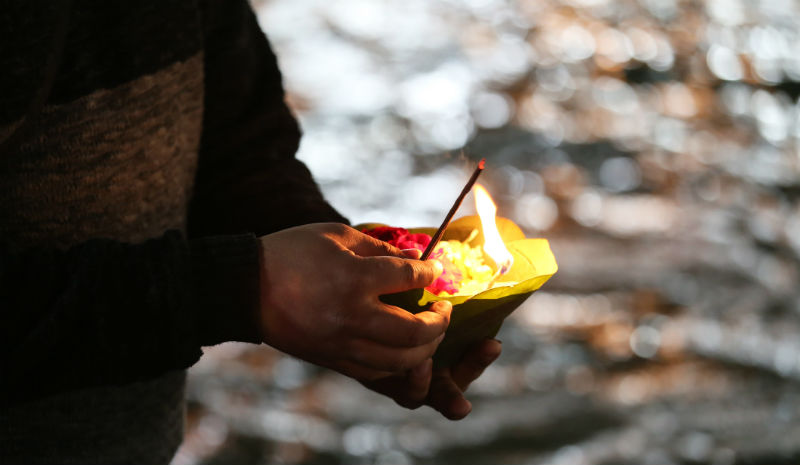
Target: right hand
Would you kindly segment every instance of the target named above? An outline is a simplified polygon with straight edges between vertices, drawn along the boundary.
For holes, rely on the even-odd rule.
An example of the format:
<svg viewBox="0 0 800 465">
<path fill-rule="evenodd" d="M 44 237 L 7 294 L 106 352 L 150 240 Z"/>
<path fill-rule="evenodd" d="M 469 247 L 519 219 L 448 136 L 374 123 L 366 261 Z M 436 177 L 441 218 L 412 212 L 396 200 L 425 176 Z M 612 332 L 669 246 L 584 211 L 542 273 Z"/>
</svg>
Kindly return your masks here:
<svg viewBox="0 0 800 465">
<path fill-rule="evenodd" d="M 415 314 L 381 302 L 377 296 L 428 286 L 442 271 L 441 264 L 433 260 L 423 261 L 410 259 L 395 247 L 341 224 L 326 223 L 301 226 L 280 231 L 260 238 L 261 254 L 261 329 L 265 343 L 285 352 L 360 380 L 376 379 L 403 372 L 419 366 L 431 358 L 442 339 L 449 322 L 451 306 L 445 303 L 435 303 L 426 311 Z"/>
<path fill-rule="evenodd" d="M 391 398 L 401 406 L 412 409 L 425 405 L 429 405 L 450 420 L 460 420 L 470 413 L 472 406 L 465 396 L 466 390 L 500 354 L 502 347 L 499 341 L 487 338 L 467 350 L 458 363 L 448 367 L 432 369 L 432 361 L 417 367 L 404 375 L 395 375 L 384 378 L 361 382 L 365 387 Z"/>
</svg>

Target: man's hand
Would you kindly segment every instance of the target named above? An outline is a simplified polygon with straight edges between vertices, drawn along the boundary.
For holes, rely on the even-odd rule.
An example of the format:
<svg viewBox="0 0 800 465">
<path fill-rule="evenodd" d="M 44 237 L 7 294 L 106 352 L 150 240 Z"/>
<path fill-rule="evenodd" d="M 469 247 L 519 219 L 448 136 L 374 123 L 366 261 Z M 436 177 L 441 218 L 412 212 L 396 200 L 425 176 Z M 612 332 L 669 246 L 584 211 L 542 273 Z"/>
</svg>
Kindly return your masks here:
<svg viewBox="0 0 800 465">
<path fill-rule="evenodd" d="M 405 372 L 426 362 L 436 350 L 449 323 L 451 304 L 439 302 L 432 305 L 428 311 L 412 314 L 400 308 L 382 303 L 377 296 L 428 286 L 443 270 L 437 261 L 410 260 L 399 249 L 340 224 L 312 224 L 288 229 L 261 237 L 261 327 L 264 341 L 277 349 L 360 380 L 375 380 Z"/>
<path fill-rule="evenodd" d="M 451 367 L 432 370 L 432 361 L 428 360 L 403 375 L 393 375 L 380 379 L 360 382 L 365 386 L 395 400 L 401 406 L 412 409 L 428 404 L 448 419 L 458 420 L 467 416 L 471 410 L 471 403 L 464 397 L 464 393 L 472 382 L 500 355 L 502 348 L 500 341 L 488 339 L 477 344 L 465 353 L 460 362 Z"/>
</svg>

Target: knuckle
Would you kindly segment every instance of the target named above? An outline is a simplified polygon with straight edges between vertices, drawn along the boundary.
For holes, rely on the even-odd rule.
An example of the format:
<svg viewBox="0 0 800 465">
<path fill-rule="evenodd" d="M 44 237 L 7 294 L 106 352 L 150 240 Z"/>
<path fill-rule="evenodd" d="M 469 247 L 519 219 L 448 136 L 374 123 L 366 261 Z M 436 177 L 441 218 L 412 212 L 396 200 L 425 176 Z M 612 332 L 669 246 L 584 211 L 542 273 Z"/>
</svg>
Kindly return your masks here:
<svg viewBox="0 0 800 465">
<path fill-rule="evenodd" d="M 392 357 L 387 361 L 389 370 L 393 372 L 398 372 L 403 371 L 409 368 L 409 364 L 407 358 L 403 354 L 399 354 L 393 357 Z"/>
<path fill-rule="evenodd" d="M 392 263 L 384 257 L 377 257 L 363 262 L 364 266 L 362 272 L 365 279 L 370 281 L 377 282 L 391 279 Z"/>
<path fill-rule="evenodd" d="M 361 344 L 356 340 L 345 340 L 342 345 L 347 354 L 349 359 L 359 364 L 363 364 L 365 359 L 365 352 Z"/>
<path fill-rule="evenodd" d="M 352 335 L 354 331 L 359 324 L 353 317 L 352 319 L 352 313 L 344 310 L 337 312 L 336 324 L 336 328 L 337 334 L 343 337 L 347 337 L 348 335 Z"/>
<path fill-rule="evenodd" d="M 420 277 L 420 273 L 417 267 L 413 265 L 411 261 L 403 261 L 400 271 L 404 282 L 411 284 L 417 282 L 419 277 Z"/>
<path fill-rule="evenodd" d="M 376 247 L 377 247 L 387 252 L 387 255 L 394 255 L 393 251 L 397 248 L 385 241 L 368 236 L 369 241 L 374 243 Z"/>
<path fill-rule="evenodd" d="M 409 327 L 405 335 L 405 339 L 409 346 L 418 346 L 424 343 L 423 331 L 425 328 L 425 323 L 418 319 L 414 319 L 414 323 L 412 323 Z"/>
<path fill-rule="evenodd" d="M 341 335 L 347 332 L 347 329 L 350 324 L 350 320 L 347 316 L 346 312 L 342 309 L 331 309 L 330 311 L 320 312 L 321 319 L 324 321 L 324 325 L 327 329 L 326 333 L 330 334 Z"/>
<path fill-rule="evenodd" d="M 332 234 L 336 234 L 337 235 L 345 233 L 349 229 L 346 225 L 339 223 L 324 223 L 323 228 L 328 232 Z"/>
</svg>

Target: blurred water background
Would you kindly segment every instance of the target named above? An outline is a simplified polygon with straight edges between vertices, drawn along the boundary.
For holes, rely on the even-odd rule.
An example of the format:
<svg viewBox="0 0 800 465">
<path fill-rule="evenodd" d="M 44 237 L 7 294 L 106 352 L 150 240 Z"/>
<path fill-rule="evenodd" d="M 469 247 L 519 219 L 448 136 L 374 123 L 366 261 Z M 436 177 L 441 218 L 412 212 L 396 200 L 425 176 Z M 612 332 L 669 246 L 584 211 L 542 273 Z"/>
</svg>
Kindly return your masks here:
<svg viewBox="0 0 800 465">
<path fill-rule="evenodd" d="M 214 348 L 190 371 L 188 433 L 174 464 L 555 464 L 559 465 L 800 464 L 800 31 L 800 3 L 795 0 L 529 0 L 261 0 L 253 6 L 279 57 L 290 102 L 305 130 L 299 155 L 309 166 L 331 202 L 355 223 L 372 221 L 407 227 L 438 225 L 467 178 L 475 160 L 486 156 L 488 168 L 481 180 L 498 202 L 500 215 L 514 219 L 530 236 L 548 237 L 561 268 L 558 274 L 509 318 L 500 333 L 505 353 L 469 391 L 475 408 L 468 419 L 452 424 L 426 408 L 408 412 L 348 379 L 263 348 L 233 343 Z M 472 212 L 467 202 L 459 216 Z"/>
</svg>

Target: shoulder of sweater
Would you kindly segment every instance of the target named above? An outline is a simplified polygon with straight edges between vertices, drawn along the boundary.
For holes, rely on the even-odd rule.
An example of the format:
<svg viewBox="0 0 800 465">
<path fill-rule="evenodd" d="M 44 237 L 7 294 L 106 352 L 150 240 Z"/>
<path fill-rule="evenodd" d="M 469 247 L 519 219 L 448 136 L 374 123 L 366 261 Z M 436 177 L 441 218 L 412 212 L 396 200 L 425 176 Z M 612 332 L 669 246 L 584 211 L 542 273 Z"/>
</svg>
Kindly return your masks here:
<svg viewBox="0 0 800 465">
<path fill-rule="evenodd" d="M 190 58 L 203 49 L 203 33 L 196 1 L 162 2 L 157 1 L 135 2 L 91 2 L 83 0 L 72 0 L 65 9 L 64 0 L 49 2 L 10 2 L 11 6 L 0 17 L 0 40 L 4 45 L 0 50 L 0 90 L 0 125 L 9 124 L 24 115 L 36 93 L 46 80 L 46 64 L 55 47 L 63 47 L 54 82 L 47 99 L 47 104 L 57 104 L 71 101 L 100 89 L 108 89 L 158 71 L 174 63 Z M 61 21 L 67 21 L 67 31 L 62 43 L 54 43 L 54 33 Z"/>
</svg>

